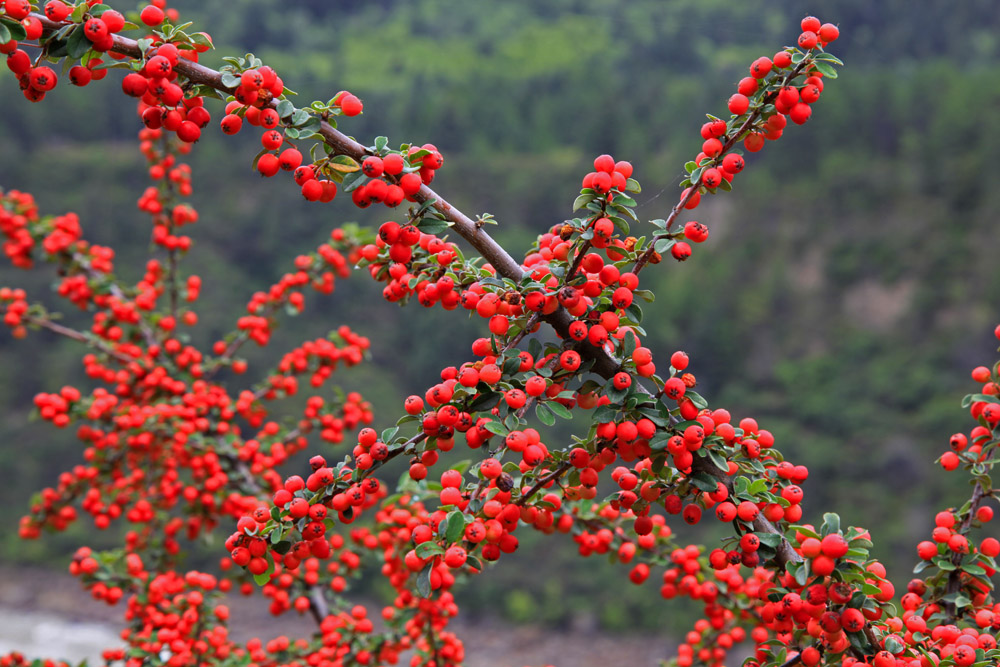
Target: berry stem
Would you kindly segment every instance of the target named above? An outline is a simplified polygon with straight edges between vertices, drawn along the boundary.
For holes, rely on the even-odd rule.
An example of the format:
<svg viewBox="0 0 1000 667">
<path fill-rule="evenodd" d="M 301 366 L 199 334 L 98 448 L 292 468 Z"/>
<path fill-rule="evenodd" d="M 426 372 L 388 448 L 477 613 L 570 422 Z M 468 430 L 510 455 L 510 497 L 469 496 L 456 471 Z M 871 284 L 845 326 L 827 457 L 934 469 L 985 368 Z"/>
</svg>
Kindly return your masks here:
<svg viewBox="0 0 1000 667">
<path fill-rule="evenodd" d="M 728 138 L 721 151 L 712 164 L 718 165 L 739 139 L 745 135 L 754 125 L 760 116 L 762 109 L 776 98 L 780 89 L 786 86 L 793 80 L 812 62 L 812 58 L 804 58 L 799 64 L 788 73 L 780 86 L 764 96 L 738 130 Z M 650 240 L 650 244 L 633 266 L 632 272 L 638 274 L 651 258 L 654 252 L 654 244 L 659 239 L 670 235 L 670 230 L 680 213 L 688 203 L 698 192 L 700 184 L 692 184 L 683 198 L 672 208 L 665 225 L 663 233 L 656 235 Z"/>
</svg>

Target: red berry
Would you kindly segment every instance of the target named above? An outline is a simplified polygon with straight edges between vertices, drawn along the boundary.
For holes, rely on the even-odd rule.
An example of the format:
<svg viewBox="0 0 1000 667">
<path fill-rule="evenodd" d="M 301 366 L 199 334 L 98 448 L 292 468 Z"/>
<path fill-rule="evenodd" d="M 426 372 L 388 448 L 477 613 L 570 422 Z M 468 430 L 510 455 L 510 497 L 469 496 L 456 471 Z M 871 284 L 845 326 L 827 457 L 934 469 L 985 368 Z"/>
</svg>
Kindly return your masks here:
<svg viewBox="0 0 1000 667">
<path fill-rule="evenodd" d="M 404 158 L 399 154 L 395 153 L 391 153 L 382 158 L 384 173 L 391 175 L 397 175 L 401 173 L 405 166 Z"/>
<path fill-rule="evenodd" d="M 58 80 L 56 74 L 50 67 L 43 66 L 33 68 L 30 72 L 29 79 L 31 88 L 37 91 L 43 92 L 47 92 L 55 88 Z"/>
<path fill-rule="evenodd" d="M 710 138 L 703 143 L 702 150 L 706 156 L 712 158 L 717 156 L 722 152 L 723 146 L 722 142 L 715 138 Z"/>
<path fill-rule="evenodd" d="M 280 169 L 280 161 L 278 157 L 272 153 L 266 153 L 258 159 L 257 168 L 260 174 L 266 177 L 274 176 Z"/>
<path fill-rule="evenodd" d="M 263 147 L 267 150 L 276 150 L 283 144 L 284 138 L 283 134 L 277 130 L 269 130 L 262 135 L 261 142 Z"/>
<path fill-rule="evenodd" d="M 819 30 L 821 26 L 821 22 L 818 18 L 811 16 L 807 16 L 801 20 L 800 26 L 801 30 L 815 32 Z"/>
<path fill-rule="evenodd" d="M 300 151 L 294 148 L 287 148 L 280 154 L 279 159 L 280 169 L 287 171 L 293 171 L 301 165 L 303 157 Z"/>
<path fill-rule="evenodd" d="M 729 111 L 736 115 L 741 115 L 746 112 L 749 106 L 749 99 L 744 94 L 736 93 L 730 97 L 728 104 Z"/>
<path fill-rule="evenodd" d="M 800 125 L 807 122 L 812 113 L 812 109 L 808 104 L 801 102 L 792 107 L 789 113 L 789 118 L 795 123 Z"/>
<path fill-rule="evenodd" d="M 11 18 L 19 21 L 26 18 L 30 13 L 32 8 L 28 1 L 29 0 L 6 0 L 5 8 L 7 16 Z"/>
<path fill-rule="evenodd" d="M 763 56 L 754 61 L 750 68 L 751 75 L 755 78 L 760 79 L 764 78 L 771 70 L 773 65 L 771 60 L 765 56 Z"/>
<path fill-rule="evenodd" d="M 594 167 L 595 171 L 610 174 L 614 171 L 615 162 L 611 155 L 604 154 L 597 157 L 594 161 Z"/>
<path fill-rule="evenodd" d="M 126 22 L 124 16 L 119 12 L 111 9 L 107 9 L 101 14 L 100 18 L 108 27 L 109 33 L 116 33 L 121 31 L 124 27 Z"/>
<path fill-rule="evenodd" d="M 155 5 L 147 5 L 140 13 L 140 18 L 143 23 L 148 26 L 153 27 L 160 25 L 163 21 L 165 16 L 164 11 Z"/>
<path fill-rule="evenodd" d="M 610 173 L 601 171 L 595 174 L 592 181 L 591 188 L 601 194 L 605 194 L 610 191 L 612 184 L 612 180 Z"/>
<path fill-rule="evenodd" d="M 702 184 L 711 189 L 715 189 L 720 185 L 722 178 L 722 174 L 718 169 L 711 167 L 703 171 L 701 180 Z"/>
<path fill-rule="evenodd" d="M 68 6 L 61 0 L 49 0 L 44 7 L 44 12 L 47 18 L 52 21 L 57 22 L 65 20 L 72 11 L 72 8 Z"/>
<path fill-rule="evenodd" d="M 821 544 L 821 548 L 824 555 L 830 558 L 836 559 L 845 555 L 849 549 L 849 545 L 842 535 L 835 533 L 831 533 L 822 539 Z"/>
<path fill-rule="evenodd" d="M 383 160 L 379 157 L 375 156 L 370 156 L 365 159 L 361 167 L 364 174 L 372 178 L 378 178 L 383 174 L 384 168 Z"/>
<path fill-rule="evenodd" d="M 619 372 L 613 377 L 612 382 L 615 389 L 620 391 L 626 389 L 631 386 L 632 378 L 627 372 Z"/>
<path fill-rule="evenodd" d="M 413 196 L 420 190 L 422 183 L 420 176 L 415 173 L 408 173 L 400 177 L 399 185 L 406 196 Z"/>
<path fill-rule="evenodd" d="M 809 50 L 816 47 L 818 43 L 818 37 L 816 33 L 811 31 L 804 31 L 798 38 L 797 43 L 799 47 L 805 50 Z"/>
<path fill-rule="evenodd" d="M 192 121 L 186 120 L 182 122 L 177 130 L 177 134 L 178 138 L 187 143 L 192 143 L 199 140 L 201 133 L 201 128 Z"/>
<path fill-rule="evenodd" d="M 758 80 L 752 77 L 745 77 L 739 82 L 737 90 L 741 95 L 749 96 L 755 93 L 758 89 L 759 85 Z"/>
<path fill-rule="evenodd" d="M 84 36 L 92 42 L 98 42 L 107 38 L 109 34 L 109 30 L 107 24 L 102 21 L 98 18 L 91 18 L 86 21 L 83 28 L 84 32 Z"/>
<path fill-rule="evenodd" d="M 136 73 L 130 73 L 123 78 L 122 85 L 123 92 L 128 95 L 135 97 L 141 97 L 147 92 L 148 84 L 148 80 L 140 74 Z"/>
<path fill-rule="evenodd" d="M 361 113 L 363 109 L 363 105 L 360 99 L 353 95 L 348 93 L 340 98 L 339 105 L 345 116 L 355 116 Z"/>
<path fill-rule="evenodd" d="M 71 68 L 68 74 L 70 82 L 74 85 L 82 87 L 88 85 L 92 79 L 92 71 L 85 67 L 77 65 Z"/>
<path fill-rule="evenodd" d="M 243 118 L 235 114 L 229 114 L 224 116 L 220 123 L 221 130 L 226 134 L 231 135 L 239 132 L 243 123 Z"/>
<path fill-rule="evenodd" d="M 722 168 L 731 174 L 735 174 L 741 172 L 745 166 L 745 162 L 742 156 L 734 153 L 728 153 L 723 159 L 722 164 Z"/>
</svg>

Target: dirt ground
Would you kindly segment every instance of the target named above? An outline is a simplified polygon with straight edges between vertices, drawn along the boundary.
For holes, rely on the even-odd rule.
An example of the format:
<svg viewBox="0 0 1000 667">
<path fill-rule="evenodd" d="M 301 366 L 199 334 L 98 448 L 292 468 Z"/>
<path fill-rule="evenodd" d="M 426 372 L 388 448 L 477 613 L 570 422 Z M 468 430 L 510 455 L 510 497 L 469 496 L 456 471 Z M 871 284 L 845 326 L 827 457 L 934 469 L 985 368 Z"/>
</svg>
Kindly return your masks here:
<svg viewBox="0 0 1000 667">
<path fill-rule="evenodd" d="M 30 657 L 49 657 L 78 661 L 89 657 L 91 664 L 100 664 L 100 650 L 120 644 L 117 634 L 123 603 L 114 608 L 93 600 L 69 574 L 31 568 L 11 569 L 0 565 L 0 655 L 16 649 Z M 461 616 L 450 626 L 465 642 L 468 667 L 537 667 L 551 664 L 563 667 L 594 667 L 621 664 L 653 667 L 670 654 L 675 645 L 663 638 L 644 636 L 615 636 L 589 631 L 557 631 L 512 625 L 499 621 L 462 622 Z M 275 619 L 268 614 L 263 604 L 231 605 L 233 617 L 230 623 L 234 635 L 241 638 L 256 635 L 267 638 L 281 634 L 292 636 L 311 631 L 311 620 L 291 614 Z"/>
</svg>

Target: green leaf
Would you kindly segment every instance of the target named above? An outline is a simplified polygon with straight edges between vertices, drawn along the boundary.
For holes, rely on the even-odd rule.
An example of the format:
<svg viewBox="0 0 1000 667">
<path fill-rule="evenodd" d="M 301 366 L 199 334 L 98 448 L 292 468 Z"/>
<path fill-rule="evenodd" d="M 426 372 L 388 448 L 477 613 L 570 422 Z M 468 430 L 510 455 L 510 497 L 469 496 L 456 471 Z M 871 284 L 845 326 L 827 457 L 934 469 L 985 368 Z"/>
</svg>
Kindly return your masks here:
<svg viewBox="0 0 1000 667">
<path fill-rule="evenodd" d="M 26 39 L 27 35 L 26 29 L 24 27 L 19 21 L 15 21 L 4 17 L 0 19 L 0 25 L 6 27 L 12 39 L 19 41 Z"/>
<path fill-rule="evenodd" d="M 970 574 L 977 576 L 983 576 L 986 574 L 986 570 L 982 567 L 969 563 L 961 565 L 961 569 Z"/>
<path fill-rule="evenodd" d="M 221 79 L 222 85 L 227 88 L 232 89 L 237 87 L 240 85 L 241 79 L 233 74 L 229 72 L 223 72 Z"/>
<path fill-rule="evenodd" d="M 699 489 L 706 492 L 711 493 L 718 490 L 718 480 L 712 476 L 705 472 L 699 472 L 690 477 L 692 484 Z"/>
<path fill-rule="evenodd" d="M 300 130 L 303 134 L 312 133 L 318 134 L 322 128 L 322 122 L 319 117 L 310 115 L 303 123 L 297 125 Z M 335 127 L 335 123 L 330 119 L 329 124 Z M 294 117 L 298 112 L 303 110 L 299 109 L 293 116 Z"/>
<path fill-rule="evenodd" d="M 832 79 L 836 79 L 838 76 L 837 70 L 833 65 L 826 61 L 814 60 L 813 67 L 820 72 L 826 77 Z"/>
<path fill-rule="evenodd" d="M 485 424 L 484 428 L 488 431 L 497 435 L 504 437 L 508 435 L 510 431 L 502 422 L 494 420 Z"/>
<path fill-rule="evenodd" d="M 551 426 L 555 424 L 555 416 L 552 410 L 545 404 L 540 402 L 536 404 L 535 411 L 536 416 L 544 425 Z"/>
<path fill-rule="evenodd" d="M 73 11 L 67 20 L 74 23 L 80 23 L 84 15 L 89 8 L 86 3 L 80 3 Z"/>
<path fill-rule="evenodd" d="M 545 402 L 545 406 L 557 416 L 563 419 L 569 420 L 573 418 L 571 411 L 567 407 L 556 401 Z"/>
<path fill-rule="evenodd" d="M 775 549 L 782 543 L 782 536 L 775 533 L 765 532 L 756 532 L 756 534 L 762 544 Z"/>
<path fill-rule="evenodd" d="M 440 555 L 444 553 L 443 547 L 432 540 L 416 545 L 415 553 L 419 559 L 425 560 L 436 555 Z"/>
<path fill-rule="evenodd" d="M 469 554 L 466 561 L 466 565 L 478 571 L 482 571 L 484 566 L 481 560 L 477 557 L 471 554 Z"/>
<path fill-rule="evenodd" d="M 445 538 L 448 543 L 457 543 L 461 538 L 465 529 L 465 515 L 459 510 L 450 512 L 447 518 Z"/>
<path fill-rule="evenodd" d="M 693 391 L 686 391 L 684 395 L 685 397 L 690 399 L 695 406 L 700 410 L 708 407 L 708 401 L 699 394 Z"/>
<path fill-rule="evenodd" d="M 610 216 L 609 218 L 617 229 L 624 235 L 629 235 L 630 229 L 628 222 L 622 218 L 618 216 Z"/>
<path fill-rule="evenodd" d="M 956 566 L 947 558 L 943 556 L 939 556 L 931 560 L 940 570 L 951 572 L 955 570 Z"/>
<path fill-rule="evenodd" d="M 634 323 L 638 323 L 642 322 L 643 316 L 643 312 L 641 308 L 637 303 L 634 302 L 625 309 L 625 313 L 629 320 Z"/>
<path fill-rule="evenodd" d="M 802 534 L 816 539 L 820 539 L 820 535 L 810 528 L 805 526 L 799 525 L 789 525 L 789 530 L 793 532 L 797 532 Z"/>
<path fill-rule="evenodd" d="M 374 142 L 375 152 L 381 153 L 386 146 L 388 141 L 387 137 L 383 136 L 377 136 Z"/>
<path fill-rule="evenodd" d="M 342 191 L 346 193 L 352 191 L 367 182 L 368 178 L 362 171 L 360 170 L 350 173 L 345 176 L 341 186 Z"/>
<path fill-rule="evenodd" d="M 285 118 L 291 116 L 296 110 L 293 104 L 289 100 L 285 99 L 279 101 L 276 106 L 276 110 L 280 118 Z"/>
<path fill-rule="evenodd" d="M 655 252 L 664 255 L 676 244 L 676 240 L 664 237 L 661 237 L 656 240 L 653 246 Z"/>
<path fill-rule="evenodd" d="M 654 451 L 661 451 L 667 448 L 667 445 L 671 437 L 671 434 L 665 431 L 658 431 L 649 442 L 650 448 Z"/>
<path fill-rule="evenodd" d="M 429 217 L 425 217 L 418 222 L 417 227 L 419 230 L 427 234 L 437 235 L 446 230 L 453 224 L 447 221 Z"/>
<path fill-rule="evenodd" d="M 885 649 L 891 653 L 898 654 L 904 650 L 905 646 L 895 635 L 889 635 L 885 640 Z"/>
<path fill-rule="evenodd" d="M 191 42 L 196 45 L 209 47 L 214 49 L 214 45 L 210 38 L 206 33 L 202 32 L 196 32 L 190 35 Z"/>
<path fill-rule="evenodd" d="M 585 193 L 578 196 L 575 200 L 573 204 L 573 211 L 579 210 L 585 206 L 596 198 L 593 194 L 589 193 Z"/>
<path fill-rule="evenodd" d="M 416 584 L 418 593 L 421 597 L 426 598 L 430 596 L 432 591 L 430 581 L 433 564 L 429 563 L 424 568 L 418 575 Z"/>
<path fill-rule="evenodd" d="M 0 22 L 0 44 L 5 44 L 11 41 L 13 38 L 10 31 L 5 22 Z"/>
<path fill-rule="evenodd" d="M 468 408 L 469 413 L 473 413 L 485 408 L 494 406 L 500 398 L 499 394 L 495 392 L 481 392 Z"/>
<path fill-rule="evenodd" d="M 794 573 L 795 580 L 800 586 L 804 586 L 808 579 L 810 572 L 810 560 L 805 560 L 799 563 Z"/>
<path fill-rule="evenodd" d="M 875 596 L 873 595 L 878 595 L 881 593 L 881 589 L 877 586 L 867 583 L 861 583 L 861 589 L 865 594 Z"/>
<path fill-rule="evenodd" d="M 821 532 L 824 537 L 830 534 L 840 532 L 840 516 L 834 513 L 826 513 L 824 516 L 824 521 L 821 528 Z"/>
<path fill-rule="evenodd" d="M 822 52 L 824 53 L 819 53 L 814 56 L 814 59 L 818 61 L 827 61 L 833 63 L 837 65 L 844 65 L 843 61 L 834 55 L 827 52 Z"/>
<path fill-rule="evenodd" d="M 636 180 L 632 178 L 628 178 L 626 184 L 626 191 L 636 193 L 641 193 L 641 188 L 640 184 Z"/>
<path fill-rule="evenodd" d="M 724 471 L 728 471 L 728 463 L 724 456 L 716 449 L 708 449 L 708 456 L 717 469 Z"/>
<path fill-rule="evenodd" d="M 984 394 L 969 394 L 963 398 L 961 405 L 962 408 L 968 408 L 972 403 L 979 402 L 987 402 L 996 404 L 1000 403 L 1000 399 L 996 396 Z"/>
<path fill-rule="evenodd" d="M 592 416 L 592 421 L 595 423 L 606 423 L 614 420 L 619 410 L 619 407 L 614 405 L 606 404 L 597 408 Z"/>
</svg>

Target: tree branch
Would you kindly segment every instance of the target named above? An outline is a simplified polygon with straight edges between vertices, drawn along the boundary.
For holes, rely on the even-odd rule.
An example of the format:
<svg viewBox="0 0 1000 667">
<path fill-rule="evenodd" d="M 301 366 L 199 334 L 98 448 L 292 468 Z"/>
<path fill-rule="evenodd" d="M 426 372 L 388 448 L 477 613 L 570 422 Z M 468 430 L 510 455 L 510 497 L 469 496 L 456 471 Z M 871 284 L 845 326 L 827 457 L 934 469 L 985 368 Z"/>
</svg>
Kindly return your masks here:
<svg viewBox="0 0 1000 667">
<path fill-rule="evenodd" d="M 26 323 L 38 326 L 49 330 L 55 333 L 86 344 L 126 364 L 136 361 L 135 359 L 113 348 L 97 339 L 82 332 L 56 323 L 49 319 L 28 315 L 23 318 Z"/>
</svg>

